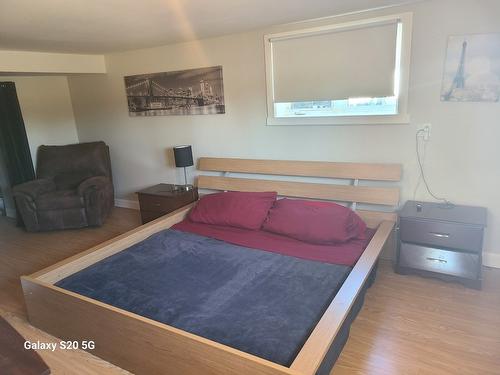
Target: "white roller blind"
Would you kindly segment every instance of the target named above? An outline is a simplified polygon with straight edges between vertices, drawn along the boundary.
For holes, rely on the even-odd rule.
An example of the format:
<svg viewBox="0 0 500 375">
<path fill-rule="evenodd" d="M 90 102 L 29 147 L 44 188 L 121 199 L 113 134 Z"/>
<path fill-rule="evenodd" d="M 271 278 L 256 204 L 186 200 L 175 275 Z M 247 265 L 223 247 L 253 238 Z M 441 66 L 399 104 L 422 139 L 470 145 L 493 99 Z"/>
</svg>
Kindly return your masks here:
<svg viewBox="0 0 500 375">
<path fill-rule="evenodd" d="M 317 100 L 338 100 L 359 97 L 385 97 L 394 95 L 394 74 L 396 58 L 397 32 L 397 22 L 388 24 L 367 26 L 362 28 L 343 30 L 333 30 L 319 34 L 299 35 L 286 38 L 271 40 L 272 46 L 273 81 L 274 102 L 295 102 Z"/>
</svg>

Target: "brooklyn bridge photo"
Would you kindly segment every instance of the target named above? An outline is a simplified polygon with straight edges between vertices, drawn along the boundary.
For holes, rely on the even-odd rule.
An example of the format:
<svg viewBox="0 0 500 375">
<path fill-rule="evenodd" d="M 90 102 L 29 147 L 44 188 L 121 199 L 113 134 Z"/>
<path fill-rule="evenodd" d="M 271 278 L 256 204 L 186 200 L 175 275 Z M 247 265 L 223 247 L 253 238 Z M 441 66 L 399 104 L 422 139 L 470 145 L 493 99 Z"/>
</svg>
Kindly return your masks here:
<svg viewBox="0 0 500 375">
<path fill-rule="evenodd" d="M 225 109 L 223 87 L 222 66 L 202 68 L 178 71 L 127 76 L 124 78 L 130 116 L 184 115 L 207 114 L 220 114 L 225 113 Z"/>
</svg>

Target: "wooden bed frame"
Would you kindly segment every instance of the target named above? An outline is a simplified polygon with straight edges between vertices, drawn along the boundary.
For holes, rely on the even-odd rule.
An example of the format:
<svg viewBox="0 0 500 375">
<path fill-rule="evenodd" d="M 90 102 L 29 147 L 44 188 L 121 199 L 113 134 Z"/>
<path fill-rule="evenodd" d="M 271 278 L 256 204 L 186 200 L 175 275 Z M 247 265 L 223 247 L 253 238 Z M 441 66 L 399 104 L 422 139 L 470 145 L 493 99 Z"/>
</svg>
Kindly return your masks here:
<svg viewBox="0 0 500 375">
<path fill-rule="evenodd" d="M 373 268 L 384 245 L 392 232 L 396 219 L 396 213 L 361 210 L 357 210 L 371 228 L 378 228 L 373 238 L 290 367 L 286 367 L 158 322 L 57 287 L 56 282 L 97 262 L 121 251 L 159 231 L 166 229 L 183 219 L 193 204 L 187 206 L 31 275 L 21 278 L 30 323 L 64 340 L 78 341 L 95 340 L 95 349 L 89 352 L 136 374 L 170 374 L 175 375 L 222 374 L 311 375 L 315 374 Z M 199 176 L 198 185 L 199 189 L 253 191 L 276 191 L 282 196 L 338 201 L 351 203 L 354 210 L 357 203 L 387 206 L 394 208 L 399 202 L 399 187 L 366 186 L 371 181 L 399 181 L 401 177 L 401 166 L 396 164 L 373 164 L 260 160 L 211 158 L 200 158 L 197 169 L 205 171 L 223 172 L 223 175 Z M 293 176 L 295 181 L 230 177 L 228 173 Z M 297 177 L 317 177 L 326 179 L 324 183 L 296 182 Z M 348 184 L 334 184 L 338 179 L 347 180 Z"/>
</svg>

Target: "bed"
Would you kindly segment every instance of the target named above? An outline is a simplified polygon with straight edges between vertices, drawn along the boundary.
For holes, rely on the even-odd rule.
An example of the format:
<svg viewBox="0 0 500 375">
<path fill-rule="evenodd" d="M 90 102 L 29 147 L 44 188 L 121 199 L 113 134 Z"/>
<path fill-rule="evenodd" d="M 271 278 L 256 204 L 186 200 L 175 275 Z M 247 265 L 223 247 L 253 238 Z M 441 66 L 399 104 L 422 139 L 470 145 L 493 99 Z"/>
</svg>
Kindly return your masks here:
<svg viewBox="0 0 500 375">
<path fill-rule="evenodd" d="M 198 160 L 198 169 L 211 175 L 199 175 L 197 183 L 199 189 L 218 191 L 276 191 L 280 196 L 346 202 L 361 216 L 372 230 L 364 250 L 353 265 L 343 265 L 336 261 L 298 259 L 298 255 L 258 250 L 249 242 L 237 243 L 245 237 L 244 233 L 234 233 L 225 241 L 216 238 L 217 228 L 212 228 L 211 236 L 182 225 L 192 204 L 32 275 L 21 277 L 30 323 L 65 340 L 94 340 L 96 344 L 92 353 L 133 373 L 195 374 L 328 374 L 349 335 L 349 327 L 361 307 L 366 290 L 373 281 L 377 260 L 384 245 L 390 237 L 396 218 L 392 210 L 399 202 L 399 189 L 393 184 L 401 178 L 400 165 L 207 158 Z M 205 280 L 203 271 L 183 282 L 192 298 L 184 298 L 174 289 L 162 288 L 164 281 L 148 284 L 141 276 L 124 278 L 130 258 L 144 257 L 147 251 L 153 251 L 153 258 L 163 265 L 172 282 L 178 278 L 177 271 L 185 267 L 191 269 L 213 263 L 214 271 Z M 260 282 L 225 309 L 203 310 L 210 301 L 218 307 L 221 303 L 221 296 L 208 296 L 211 283 L 225 282 L 225 294 L 236 293 L 248 274 Z M 273 301 L 288 292 L 277 274 L 286 275 L 296 286 L 278 304 Z M 162 296 L 172 306 L 150 307 L 147 303 Z M 108 288 L 98 293 L 91 283 L 104 278 Z M 151 243 L 166 244 L 177 252 L 166 256 L 159 246 Z M 146 301 L 132 291 L 145 289 L 152 292 Z M 154 269 L 145 257 L 145 264 L 135 262 L 136 268 Z M 227 276 L 217 268 L 222 259 L 226 261 Z M 120 288 L 128 292 L 130 298 L 123 300 L 118 293 Z M 259 317 L 255 306 L 265 309 L 266 313 Z M 266 274 L 259 273 L 264 264 L 271 271 Z M 265 237 L 260 241 L 272 243 L 272 238 Z M 304 182 L 314 177 L 315 182 Z M 383 207 L 383 211 L 372 210 Z"/>
</svg>

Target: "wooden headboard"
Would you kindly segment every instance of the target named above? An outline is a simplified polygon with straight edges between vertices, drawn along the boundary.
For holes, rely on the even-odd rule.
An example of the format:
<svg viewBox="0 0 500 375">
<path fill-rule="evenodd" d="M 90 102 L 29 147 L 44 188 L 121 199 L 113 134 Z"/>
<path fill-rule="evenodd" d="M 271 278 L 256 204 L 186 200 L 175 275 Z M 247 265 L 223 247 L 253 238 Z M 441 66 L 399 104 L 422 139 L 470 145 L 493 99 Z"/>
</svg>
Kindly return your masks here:
<svg viewBox="0 0 500 375">
<path fill-rule="evenodd" d="M 372 228 L 377 227 L 383 220 L 396 221 L 397 215 L 393 212 L 388 212 L 387 209 L 394 211 L 399 202 L 400 193 L 398 186 L 370 186 L 370 182 L 379 181 L 394 182 L 400 181 L 402 172 L 401 164 L 349 163 L 309 161 L 293 161 L 202 157 L 198 161 L 198 170 L 203 171 L 223 172 L 222 176 L 199 175 L 198 180 L 198 187 L 202 189 L 217 190 L 252 191 L 276 191 L 278 195 L 299 198 L 326 200 L 348 203 L 367 223 Z M 265 179 L 257 179 L 238 177 L 229 177 L 227 173 L 233 173 L 298 177 L 309 177 L 330 179 L 322 183 Z M 385 211 L 369 210 L 357 210 L 357 203 L 381 206 L 385 206 Z M 339 180 L 343 180 L 343 184 L 335 183 Z"/>
</svg>

